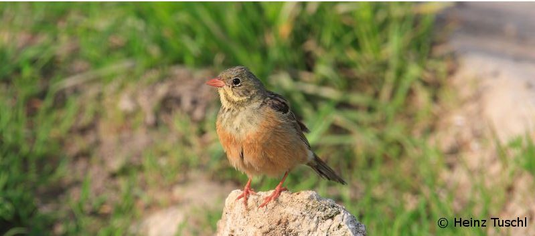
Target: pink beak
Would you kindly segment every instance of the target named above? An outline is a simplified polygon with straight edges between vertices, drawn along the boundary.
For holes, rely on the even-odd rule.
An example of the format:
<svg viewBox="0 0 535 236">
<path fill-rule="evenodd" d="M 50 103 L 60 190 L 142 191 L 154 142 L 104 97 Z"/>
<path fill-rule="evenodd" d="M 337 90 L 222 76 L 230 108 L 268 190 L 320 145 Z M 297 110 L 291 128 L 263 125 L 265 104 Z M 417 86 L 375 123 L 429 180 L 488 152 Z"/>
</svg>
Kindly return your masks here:
<svg viewBox="0 0 535 236">
<path fill-rule="evenodd" d="M 219 87 L 224 87 L 225 85 L 225 83 L 219 78 L 215 78 L 213 79 L 212 79 L 206 82 L 206 84 L 211 86 L 221 88 Z"/>
</svg>

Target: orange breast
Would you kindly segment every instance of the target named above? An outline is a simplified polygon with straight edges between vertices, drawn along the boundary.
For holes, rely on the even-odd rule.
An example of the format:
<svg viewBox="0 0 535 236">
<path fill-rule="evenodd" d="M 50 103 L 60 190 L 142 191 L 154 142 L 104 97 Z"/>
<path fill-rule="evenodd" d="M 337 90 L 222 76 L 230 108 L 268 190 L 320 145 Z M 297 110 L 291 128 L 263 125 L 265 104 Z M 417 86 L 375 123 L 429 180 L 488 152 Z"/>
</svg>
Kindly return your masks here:
<svg viewBox="0 0 535 236">
<path fill-rule="evenodd" d="M 255 130 L 248 132 L 243 136 L 233 134 L 232 130 L 226 128 L 218 119 L 217 130 L 221 143 L 227 154 L 228 159 L 233 166 L 246 174 L 250 177 L 262 174 L 275 177 L 279 176 L 292 169 L 296 166 L 307 162 L 308 148 L 300 139 L 295 129 L 291 123 L 284 122 L 277 114 L 270 110 L 266 110 L 264 117 Z"/>
</svg>

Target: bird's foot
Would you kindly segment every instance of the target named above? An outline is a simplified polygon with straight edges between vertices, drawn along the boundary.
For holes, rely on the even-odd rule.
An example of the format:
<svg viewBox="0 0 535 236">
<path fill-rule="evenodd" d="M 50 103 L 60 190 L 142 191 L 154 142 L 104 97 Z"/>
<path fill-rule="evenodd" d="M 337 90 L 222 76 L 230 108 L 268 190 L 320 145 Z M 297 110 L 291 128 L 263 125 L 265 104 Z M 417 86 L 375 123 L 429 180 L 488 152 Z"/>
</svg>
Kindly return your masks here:
<svg viewBox="0 0 535 236">
<path fill-rule="evenodd" d="M 236 199 L 236 201 L 243 198 L 244 199 L 243 201 L 246 208 L 247 206 L 247 202 L 250 195 L 256 195 L 256 192 L 251 188 L 250 187 L 249 183 L 248 185 L 246 185 L 242 193 Z"/>
<path fill-rule="evenodd" d="M 263 203 L 258 207 L 261 208 L 265 206 L 270 202 L 274 200 L 280 196 L 281 192 L 289 190 L 285 187 L 281 187 L 279 184 L 275 189 L 271 195 L 265 198 Z"/>
</svg>

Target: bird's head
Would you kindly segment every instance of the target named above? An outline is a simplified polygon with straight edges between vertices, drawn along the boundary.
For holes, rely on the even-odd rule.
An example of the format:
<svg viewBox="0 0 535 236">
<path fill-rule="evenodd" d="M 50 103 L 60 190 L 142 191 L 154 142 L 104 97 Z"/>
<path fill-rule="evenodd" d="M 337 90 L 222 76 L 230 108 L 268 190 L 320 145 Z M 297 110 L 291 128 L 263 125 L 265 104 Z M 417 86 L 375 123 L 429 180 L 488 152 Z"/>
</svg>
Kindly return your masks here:
<svg viewBox="0 0 535 236">
<path fill-rule="evenodd" d="M 262 83 L 248 68 L 241 66 L 230 68 L 220 73 L 216 78 L 210 80 L 205 84 L 218 88 L 222 105 L 227 108 L 238 108 L 243 107 L 260 100 L 266 95 L 266 91 Z"/>
</svg>

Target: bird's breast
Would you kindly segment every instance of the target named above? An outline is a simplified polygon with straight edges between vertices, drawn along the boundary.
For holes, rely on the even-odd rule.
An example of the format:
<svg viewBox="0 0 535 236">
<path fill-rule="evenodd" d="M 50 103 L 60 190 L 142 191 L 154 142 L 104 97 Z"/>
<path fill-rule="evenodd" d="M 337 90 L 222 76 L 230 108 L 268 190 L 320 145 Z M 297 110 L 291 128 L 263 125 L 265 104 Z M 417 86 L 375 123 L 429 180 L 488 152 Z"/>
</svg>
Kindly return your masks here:
<svg viewBox="0 0 535 236">
<path fill-rule="evenodd" d="M 234 167 L 243 171 L 246 171 L 247 167 L 244 162 L 244 141 L 249 138 L 251 133 L 257 132 L 259 125 L 262 121 L 262 117 L 258 113 L 253 110 L 232 110 L 221 108 L 218 117 L 216 127 L 218 136 L 230 162 Z"/>
<path fill-rule="evenodd" d="M 230 162 L 236 168 L 245 172 L 250 176 L 261 174 L 267 174 L 271 176 L 275 176 L 291 169 L 299 164 L 306 163 L 308 152 L 308 148 L 300 139 L 292 125 L 276 115 L 278 114 L 270 110 L 249 111 L 238 113 L 226 111 L 222 111 L 219 115 L 217 125 L 218 136 Z"/>
<path fill-rule="evenodd" d="M 260 124 L 264 121 L 265 117 L 262 116 L 258 109 L 250 108 L 246 108 L 242 110 L 225 110 L 223 107 L 219 114 L 217 124 L 219 129 L 223 130 L 231 135 L 235 136 L 235 139 L 243 139 L 250 133 L 256 132 Z"/>
</svg>

